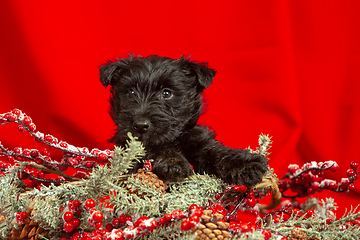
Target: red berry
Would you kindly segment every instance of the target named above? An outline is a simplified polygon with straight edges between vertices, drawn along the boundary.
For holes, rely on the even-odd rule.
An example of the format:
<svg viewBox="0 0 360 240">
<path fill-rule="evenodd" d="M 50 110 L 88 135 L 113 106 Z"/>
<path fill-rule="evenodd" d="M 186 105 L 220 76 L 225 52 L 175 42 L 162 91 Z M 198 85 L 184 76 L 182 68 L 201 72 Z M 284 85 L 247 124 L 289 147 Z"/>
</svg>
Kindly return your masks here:
<svg viewBox="0 0 360 240">
<path fill-rule="evenodd" d="M 128 215 L 127 216 L 126 215 L 124 219 L 126 223 L 127 222 L 129 222 L 127 221 L 132 222 L 132 217 Z"/>
<path fill-rule="evenodd" d="M 240 223 L 239 228 L 242 233 L 244 233 L 248 231 L 249 231 L 249 225 L 248 225 L 245 223 Z"/>
<path fill-rule="evenodd" d="M 41 152 L 42 155 L 45 156 L 50 156 L 50 151 L 48 149 L 44 148 Z"/>
<path fill-rule="evenodd" d="M 215 194 L 215 198 L 216 200 L 220 199 L 222 195 L 220 194 Z"/>
<path fill-rule="evenodd" d="M 74 200 L 73 203 L 72 203 L 75 208 L 76 208 L 80 206 L 80 202 L 78 200 Z"/>
<path fill-rule="evenodd" d="M 328 186 L 329 189 L 332 190 L 336 190 L 337 186 L 338 185 L 334 182 L 330 182 Z"/>
<path fill-rule="evenodd" d="M 180 219 L 184 217 L 185 216 L 184 212 L 183 212 L 180 210 L 174 210 L 171 214 L 172 218 L 175 219 Z"/>
<path fill-rule="evenodd" d="M 32 123 L 28 126 L 28 127 L 30 131 L 34 131 L 36 129 L 36 125 Z"/>
<path fill-rule="evenodd" d="M 10 114 L 8 117 L 8 120 L 12 122 L 16 121 L 17 119 L 17 118 L 14 114 Z"/>
<path fill-rule="evenodd" d="M 189 216 L 189 221 L 199 222 L 200 218 L 198 217 L 200 216 L 194 215 L 190 217 Z"/>
<path fill-rule="evenodd" d="M 150 222 L 151 226 L 150 225 L 150 229 L 153 229 L 157 227 L 158 226 L 158 222 L 154 219 L 153 218 Z"/>
<path fill-rule="evenodd" d="M 203 207 L 199 208 L 193 211 L 191 215 L 194 216 L 195 215 L 199 217 L 201 217 L 203 214 L 203 208 L 201 208 Z"/>
<path fill-rule="evenodd" d="M 190 229 L 191 229 L 195 228 L 198 222 L 189 220 L 189 225 Z"/>
<path fill-rule="evenodd" d="M 70 158 L 69 157 L 68 162 L 71 166 L 75 166 L 79 165 L 79 161 L 74 158 Z"/>
<path fill-rule="evenodd" d="M 347 176 L 350 178 L 355 176 L 356 174 L 354 170 L 350 169 L 348 169 L 347 172 Z"/>
<path fill-rule="evenodd" d="M 100 222 L 96 222 L 95 224 L 95 228 L 98 229 L 100 229 L 102 227 L 102 223 Z"/>
<path fill-rule="evenodd" d="M 247 198 L 246 201 L 246 205 L 251 208 L 255 207 L 256 203 L 256 199 L 253 197 L 249 198 Z"/>
<path fill-rule="evenodd" d="M 20 132 L 24 132 L 25 131 L 25 127 L 20 125 L 18 127 L 18 131 Z"/>
<path fill-rule="evenodd" d="M 52 143 L 53 141 L 53 137 L 50 135 L 46 135 L 44 139 L 46 142 Z"/>
<path fill-rule="evenodd" d="M 92 240 L 92 238 L 88 236 L 83 236 L 78 240 Z"/>
<path fill-rule="evenodd" d="M 15 109 L 11 112 L 14 114 L 18 116 L 22 113 L 21 112 L 19 109 Z"/>
<path fill-rule="evenodd" d="M 296 208 L 295 207 L 292 211 L 295 216 L 300 214 L 300 210 Z"/>
<path fill-rule="evenodd" d="M 332 172 L 336 172 L 339 168 L 339 165 L 335 162 L 330 169 Z"/>
<path fill-rule="evenodd" d="M 67 232 L 72 232 L 74 229 L 74 224 L 71 222 L 66 222 L 64 225 L 64 230 Z"/>
<path fill-rule="evenodd" d="M 16 220 L 18 224 L 22 224 L 24 219 L 21 217 L 21 212 L 17 212 L 15 216 Z"/>
<path fill-rule="evenodd" d="M 92 216 L 94 221 L 97 222 L 101 222 L 103 219 L 103 213 L 99 211 L 95 211 L 97 212 L 94 212 Z"/>
<path fill-rule="evenodd" d="M 105 227 L 109 232 L 112 231 L 113 227 L 113 225 L 109 223 L 109 225 L 108 223 Z"/>
<path fill-rule="evenodd" d="M 26 116 L 27 117 L 24 117 L 23 121 L 24 125 L 28 126 L 29 125 L 31 124 L 32 120 L 30 117 Z"/>
<path fill-rule="evenodd" d="M 42 165 L 43 164 L 43 160 L 39 158 L 38 157 L 35 161 L 37 164 Z"/>
<path fill-rule="evenodd" d="M 44 178 L 45 177 L 45 173 L 43 171 L 39 171 L 37 175 L 39 179 L 40 178 Z"/>
<path fill-rule="evenodd" d="M 249 231 L 253 232 L 256 231 L 257 227 L 257 225 L 253 223 L 249 224 Z"/>
<path fill-rule="evenodd" d="M 280 222 L 280 218 L 281 220 L 280 216 L 275 216 L 273 221 L 276 223 Z"/>
<path fill-rule="evenodd" d="M 118 226 L 120 224 L 120 220 L 118 218 L 114 218 L 112 221 L 112 224 L 116 226 Z"/>
<path fill-rule="evenodd" d="M 356 170 L 357 169 L 359 164 L 358 163 L 357 161 L 352 161 L 350 165 L 350 167 L 354 170 Z"/>
<path fill-rule="evenodd" d="M 21 212 L 20 215 L 22 219 L 26 219 L 27 217 L 27 212 Z"/>
<path fill-rule="evenodd" d="M 25 155 L 26 156 L 30 156 L 30 150 L 26 149 L 23 151 L 24 156 Z"/>
<path fill-rule="evenodd" d="M 73 220 L 74 216 L 75 215 L 71 212 L 66 212 L 65 214 L 64 212 L 63 219 L 67 222 L 69 222 Z"/>
<path fill-rule="evenodd" d="M 85 201 L 85 206 L 84 204 L 85 208 L 90 209 L 94 207 L 95 207 L 96 204 L 94 200 L 93 199 L 89 199 Z"/>
<path fill-rule="evenodd" d="M 240 185 L 240 191 L 241 193 L 246 192 L 247 188 L 247 186 L 245 185 Z"/>
<path fill-rule="evenodd" d="M 65 142 L 61 142 L 60 145 L 60 147 L 65 148 L 69 147 L 67 146 L 69 145 Z"/>
<path fill-rule="evenodd" d="M 332 223 L 334 221 L 331 219 L 326 219 L 326 224 L 328 224 L 328 225 Z"/>
<path fill-rule="evenodd" d="M 215 212 L 213 213 L 219 213 L 225 216 L 227 214 L 226 210 L 223 206 L 217 205 L 213 211 Z"/>
<path fill-rule="evenodd" d="M 240 185 L 237 185 L 233 187 L 233 190 L 236 192 L 240 192 Z"/>
<path fill-rule="evenodd" d="M 150 218 L 146 216 L 141 216 L 143 217 L 138 218 L 136 222 L 134 223 L 134 227 L 138 227 L 144 220 L 148 220 Z"/>
<path fill-rule="evenodd" d="M 87 178 L 86 172 L 81 171 L 77 171 L 74 175 L 74 177 L 81 178 Z"/>
<path fill-rule="evenodd" d="M 308 209 L 306 212 L 306 217 L 310 217 L 313 216 L 314 212 L 314 210 L 312 209 Z"/>
<path fill-rule="evenodd" d="M 163 225 L 167 223 L 165 219 L 163 218 L 165 217 L 161 217 L 159 220 L 159 224 Z"/>
<path fill-rule="evenodd" d="M 255 196 L 254 195 L 253 191 L 251 191 L 247 193 L 247 198 L 251 198 Z"/>
<path fill-rule="evenodd" d="M 30 152 L 30 156 L 33 158 L 34 158 L 38 157 L 39 153 L 38 150 L 33 150 Z"/>
<path fill-rule="evenodd" d="M 285 221 L 289 220 L 290 216 L 290 215 L 285 213 L 284 215 L 283 213 L 283 221 Z"/>
<path fill-rule="evenodd" d="M 98 155 L 98 159 L 102 161 L 106 161 L 107 159 L 107 155 L 103 153 L 101 153 Z"/>
<path fill-rule="evenodd" d="M 264 239 L 267 240 L 271 238 L 271 232 L 268 230 L 266 229 L 262 231 L 263 236 L 264 234 Z"/>
<path fill-rule="evenodd" d="M 125 214 L 121 214 L 119 217 L 119 221 L 121 222 L 125 222 L 125 219 L 126 215 Z"/>
<path fill-rule="evenodd" d="M 191 229 L 189 221 L 186 219 L 184 219 L 181 224 L 181 230 L 184 231 L 189 231 Z"/>
<path fill-rule="evenodd" d="M 76 228 L 80 226 L 80 220 L 76 218 L 75 217 L 72 221 L 72 222 L 74 226 L 74 228 Z"/>
<path fill-rule="evenodd" d="M 290 164 L 288 167 L 288 171 L 290 174 L 294 174 L 298 169 L 299 171 L 299 165 L 295 164 Z"/>
<path fill-rule="evenodd" d="M 190 205 L 189 210 L 190 211 L 197 209 L 199 207 L 195 204 L 191 204 L 193 205 Z"/>
<path fill-rule="evenodd" d="M 91 168 L 93 165 L 93 163 L 88 161 L 88 162 L 85 163 L 85 165 L 87 168 Z"/>
<path fill-rule="evenodd" d="M 348 189 L 350 191 L 355 191 L 355 189 L 356 189 L 354 184 L 349 184 Z"/>
<path fill-rule="evenodd" d="M 165 214 L 164 217 L 165 221 L 168 222 L 172 220 L 172 218 L 171 214 Z"/>
</svg>

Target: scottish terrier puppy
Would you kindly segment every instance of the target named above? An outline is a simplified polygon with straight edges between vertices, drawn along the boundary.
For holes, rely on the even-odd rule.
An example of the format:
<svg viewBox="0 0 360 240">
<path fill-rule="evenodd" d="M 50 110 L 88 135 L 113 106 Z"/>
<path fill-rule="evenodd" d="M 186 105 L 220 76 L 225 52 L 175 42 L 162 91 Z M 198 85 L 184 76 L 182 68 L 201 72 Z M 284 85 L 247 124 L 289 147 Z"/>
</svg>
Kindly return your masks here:
<svg viewBox="0 0 360 240">
<path fill-rule="evenodd" d="M 133 56 L 115 61 L 111 61 L 100 67 L 100 81 L 106 87 L 111 85 L 110 114 L 117 127 L 117 131 L 111 141 L 120 146 L 124 146 L 128 137 L 126 133 L 130 132 L 142 142 L 146 151 L 146 159 L 154 159 L 152 171 L 165 181 L 176 181 L 193 174 L 192 165 L 195 172 L 213 174 L 230 183 L 254 185 L 262 181 L 263 174 L 268 170 L 268 163 L 264 156 L 251 153 L 247 150 L 229 148 L 214 140 L 215 134 L 206 127 L 196 124 L 201 113 L 203 104 L 202 97 L 203 90 L 210 86 L 216 71 L 207 67 L 207 63 L 198 63 L 191 61 L 187 58 L 173 59 L 154 55 L 147 57 Z M 142 167 L 138 165 L 134 169 Z"/>
</svg>

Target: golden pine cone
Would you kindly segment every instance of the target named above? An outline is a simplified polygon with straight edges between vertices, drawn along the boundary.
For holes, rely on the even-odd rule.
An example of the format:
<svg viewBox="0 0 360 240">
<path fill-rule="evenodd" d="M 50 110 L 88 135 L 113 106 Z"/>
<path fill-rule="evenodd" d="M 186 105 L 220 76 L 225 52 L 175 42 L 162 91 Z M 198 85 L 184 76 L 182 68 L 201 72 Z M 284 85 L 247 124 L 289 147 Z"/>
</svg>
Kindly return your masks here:
<svg viewBox="0 0 360 240">
<path fill-rule="evenodd" d="M 132 176 L 136 179 L 139 179 L 141 183 L 142 183 L 156 189 L 157 190 L 161 190 L 162 194 L 165 194 L 166 188 L 167 190 L 167 185 L 160 179 L 159 179 L 157 175 L 152 172 L 144 172 L 144 170 L 142 169 L 138 169 L 138 172 Z M 141 196 L 145 196 L 144 195 L 142 192 L 141 194 L 136 190 L 134 190 L 129 187 L 128 189 L 130 194 L 135 194 L 141 197 Z"/>
<path fill-rule="evenodd" d="M 28 217 L 24 220 L 24 224 L 19 225 L 18 229 L 13 228 L 10 232 L 9 237 L 8 235 L 8 240 L 41 240 L 44 239 L 38 235 L 40 235 L 44 237 L 48 237 L 48 231 L 44 230 L 43 228 L 39 226 L 40 225 L 30 218 L 32 210 L 32 209 L 27 210 Z"/>
<path fill-rule="evenodd" d="M 203 214 L 200 219 L 200 223 L 196 230 L 195 229 L 194 234 L 196 234 L 196 236 L 195 240 L 203 240 L 207 239 L 216 240 L 227 240 L 232 238 L 232 236 L 228 231 L 229 223 L 227 222 L 219 221 L 225 217 L 221 214 L 213 214 L 211 210 L 204 210 Z"/>
</svg>

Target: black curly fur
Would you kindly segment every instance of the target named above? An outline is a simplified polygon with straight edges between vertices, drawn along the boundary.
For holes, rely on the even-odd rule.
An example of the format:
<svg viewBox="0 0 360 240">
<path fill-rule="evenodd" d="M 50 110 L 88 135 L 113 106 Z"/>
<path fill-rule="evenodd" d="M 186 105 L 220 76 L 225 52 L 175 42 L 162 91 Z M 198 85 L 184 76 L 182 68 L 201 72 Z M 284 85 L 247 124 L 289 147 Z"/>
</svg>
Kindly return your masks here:
<svg viewBox="0 0 360 240">
<path fill-rule="evenodd" d="M 214 140 L 215 134 L 204 126 L 197 125 L 197 121 L 201 114 L 203 104 L 202 97 L 203 90 L 211 85 L 216 72 L 212 69 L 208 68 L 206 63 L 194 63 L 187 58 L 173 59 L 154 55 L 147 57 L 133 56 L 115 61 L 110 61 L 100 68 L 100 80 L 105 87 L 111 84 L 110 114 L 117 127 L 117 131 L 111 141 L 121 146 L 125 145 L 127 138 L 127 133 L 130 132 L 142 142 L 147 152 L 146 159 L 154 159 L 153 170 L 161 179 L 172 181 L 182 179 L 192 174 L 191 164 L 195 172 L 213 174 L 230 183 L 252 185 L 261 182 L 263 174 L 268 170 L 267 160 L 261 155 L 251 153 L 247 150 L 229 148 Z M 142 166 L 138 165 L 135 170 Z"/>
</svg>

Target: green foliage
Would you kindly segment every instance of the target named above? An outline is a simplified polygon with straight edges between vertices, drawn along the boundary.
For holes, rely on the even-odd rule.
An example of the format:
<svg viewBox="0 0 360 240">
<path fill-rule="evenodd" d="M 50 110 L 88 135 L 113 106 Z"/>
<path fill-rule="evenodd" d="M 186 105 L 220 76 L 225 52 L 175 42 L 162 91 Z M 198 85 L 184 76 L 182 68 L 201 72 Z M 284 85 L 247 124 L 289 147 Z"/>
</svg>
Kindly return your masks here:
<svg viewBox="0 0 360 240">
<path fill-rule="evenodd" d="M 59 186 L 51 185 L 47 187 L 43 186 L 40 191 L 36 189 L 23 193 L 23 182 L 17 177 L 26 163 L 19 162 L 7 171 L 5 176 L 0 177 L 0 212 L 7 220 L 0 225 L 0 238 L 5 239 L 8 234 L 8 230 L 17 226 L 14 216 L 15 212 L 26 211 L 29 207 L 33 208 L 32 218 L 44 228 L 50 230 L 51 239 L 56 238 L 57 234 L 62 231 L 63 226 L 62 213 L 59 213 L 59 208 L 66 206 L 69 200 L 78 200 L 83 203 L 88 199 L 94 199 L 97 204 L 96 208 L 104 213 L 105 221 L 110 222 L 114 216 L 118 217 L 122 213 L 131 215 L 135 221 L 139 216 L 146 216 L 157 219 L 167 213 L 171 213 L 175 209 L 186 211 L 191 204 L 206 207 L 210 201 L 215 202 L 215 194 L 223 192 L 225 183 L 220 179 L 213 176 L 196 174 L 182 181 L 168 183 L 168 189 L 165 193 L 155 188 L 153 184 L 148 186 L 133 176 L 127 175 L 129 170 L 133 168 L 135 161 L 139 161 L 145 154 L 145 150 L 139 141 L 129 135 L 130 140 L 126 148 L 115 147 L 114 154 L 110 160 L 110 165 L 94 168 L 87 178 L 80 181 L 63 184 Z M 315 198 L 309 198 L 301 208 L 305 210 L 312 208 L 315 212 L 314 216 L 308 218 L 291 215 L 288 221 L 275 223 L 272 218 L 261 224 L 260 229 L 269 229 L 274 233 L 272 239 L 276 239 L 276 233 L 289 237 L 292 229 L 297 226 L 310 237 L 317 237 L 321 239 L 357 239 L 360 234 L 360 227 L 356 225 L 350 225 L 346 222 L 357 221 L 360 215 L 356 208 L 351 210 L 337 221 L 333 212 L 336 207 L 333 199 L 319 200 Z M 180 230 L 181 220 L 176 220 L 164 227 L 159 228 L 138 239 L 194 239 L 195 235 Z M 255 152 L 268 157 L 271 143 L 271 137 L 262 134 L 259 138 L 259 146 Z M 263 240 L 264 238 L 260 231 L 236 236 L 232 239 Z M 89 213 L 83 210 L 79 217 L 83 228 L 89 227 L 87 220 Z M 269 169 L 265 176 L 274 176 L 273 170 Z M 326 219 L 332 219 L 331 223 L 326 223 Z M 110 204 L 114 208 L 106 208 Z"/>
<path fill-rule="evenodd" d="M 305 215 L 298 217 L 293 213 L 287 222 L 283 222 L 281 216 L 281 220 L 276 224 L 271 218 L 267 224 L 262 223 L 266 229 L 270 229 L 279 233 L 285 236 L 289 237 L 291 230 L 295 227 L 301 227 L 300 230 L 306 233 L 308 238 L 312 237 L 316 237 L 320 239 L 350 239 L 358 239 L 360 235 L 360 225 L 351 225 L 346 222 L 357 221 L 356 219 L 360 217 L 360 212 L 355 208 L 346 213 L 340 218 L 337 221 L 335 216 L 324 214 L 325 218 L 320 215 L 315 214 L 307 219 Z M 322 204 L 318 203 L 314 204 L 316 199 L 309 199 L 307 204 L 308 206 L 313 205 L 315 208 L 315 212 L 321 213 L 322 212 L 324 213 L 334 209 L 335 205 L 333 199 L 327 198 L 324 202 L 322 199 Z M 333 221 L 330 223 L 325 221 L 331 217 Z M 319 209 L 323 207 L 323 210 Z"/>
<path fill-rule="evenodd" d="M 17 173 L 21 166 L 17 165 L 12 168 L 8 169 L 5 176 L 0 177 L 0 210 L 1 214 L 5 217 L 6 221 L 0 224 L 0 237 L 5 238 L 8 233 L 8 228 L 14 221 L 14 213 L 21 211 L 26 211 L 25 205 L 27 201 L 24 199 L 18 199 L 18 197 L 22 191 L 23 182 L 18 179 Z"/>
<path fill-rule="evenodd" d="M 23 193 L 23 182 L 19 180 L 18 175 L 24 167 L 26 163 L 19 162 L 13 167 L 9 169 L 5 176 L 0 177 L 0 182 L 1 186 L 0 193 L 0 198 L 1 214 L 6 217 L 6 221 L 0 225 L 0 235 L 3 239 L 8 235 L 8 231 L 13 227 L 18 227 L 13 217 L 16 212 L 22 211 L 26 211 L 29 206 L 33 207 L 32 217 L 35 221 L 40 223 L 43 228 L 51 230 L 50 235 L 60 231 L 63 226 L 63 221 L 59 212 L 59 208 L 66 206 L 67 201 L 76 199 L 83 202 L 89 199 L 94 199 L 99 207 L 101 198 L 111 193 L 112 186 L 117 187 L 122 184 L 120 175 L 126 173 L 133 167 L 134 161 L 138 161 L 145 153 L 144 149 L 139 141 L 129 135 L 130 140 L 126 149 L 115 147 L 113 159 L 111 162 L 111 167 L 106 166 L 94 168 L 88 178 L 77 182 L 73 182 L 56 186 L 52 184 L 48 187 L 42 186 L 41 191 L 37 189 Z M 81 218 L 85 219 L 88 213 L 83 211 Z"/>
<path fill-rule="evenodd" d="M 217 178 L 206 175 L 200 175 L 196 174 L 183 181 L 169 184 L 170 185 L 168 190 L 164 195 L 161 191 L 144 185 L 132 177 L 128 178 L 129 179 L 116 189 L 116 196 L 112 194 L 107 202 L 112 205 L 117 213 L 123 213 L 139 217 L 143 215 L 148 216 L 161 216 L 167 213 L 171 213 L 173 210 L 178 209 L 185 211 L 190 205 L 195 203 L 199 206 L 204 206 L 208 205 L 208 200 L 215 201 L 215 193 L 223 191 L 221 185 L 223 182 Z M 133 191 L 137 191 L 141 197 L 135 194 L 129 195 L 127 188 L 131 188 Z"/>
</svg>

